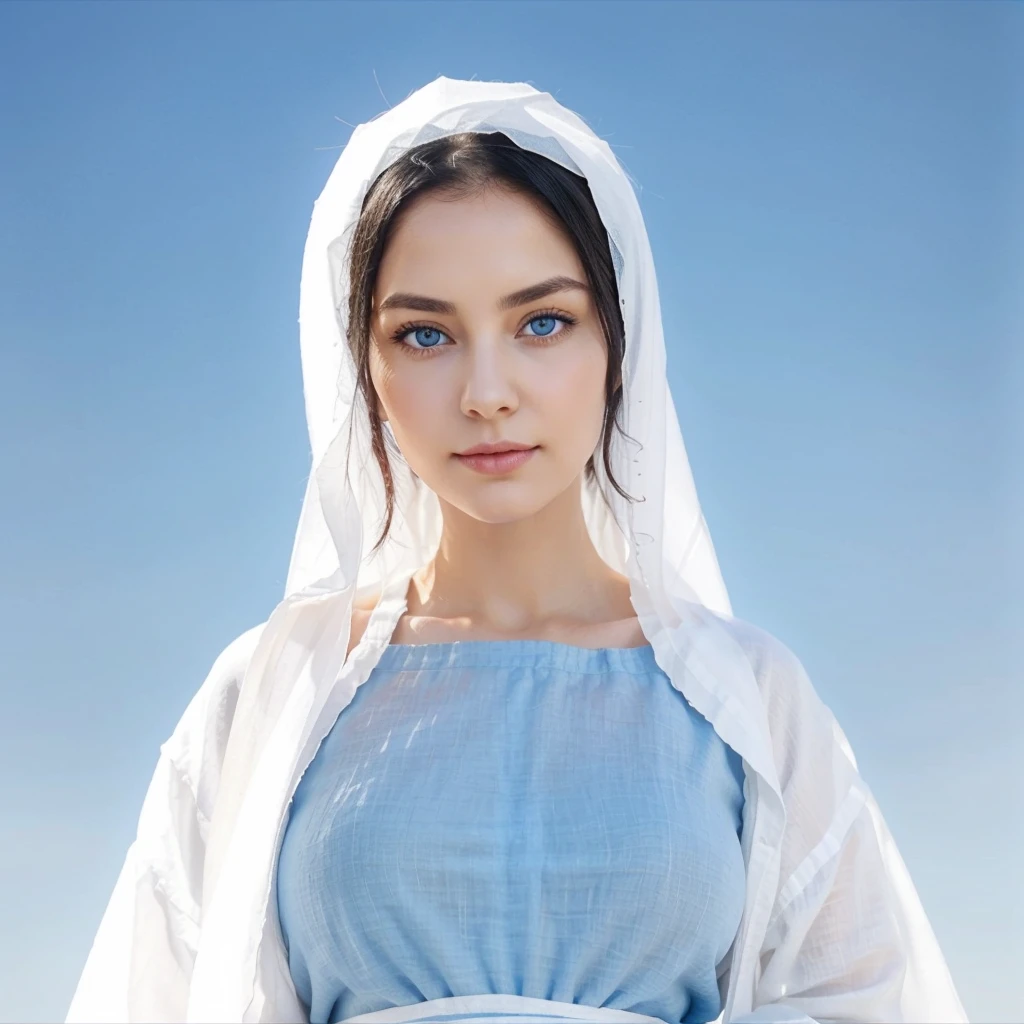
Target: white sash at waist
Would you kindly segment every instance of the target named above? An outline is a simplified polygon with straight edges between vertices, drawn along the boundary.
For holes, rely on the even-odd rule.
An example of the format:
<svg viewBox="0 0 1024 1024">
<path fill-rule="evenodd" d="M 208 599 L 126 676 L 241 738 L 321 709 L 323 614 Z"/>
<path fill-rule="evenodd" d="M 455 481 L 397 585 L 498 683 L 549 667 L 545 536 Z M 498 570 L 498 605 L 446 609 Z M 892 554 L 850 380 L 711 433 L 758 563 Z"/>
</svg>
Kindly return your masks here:
<svg viewBox="0 0 1024 1024">
<path fill-rule="evenodd" d="M 347 1018 L 342 1024 L 553 1024 L 565 1021 L 588 1022 L 592 1024 L 666 1024 L 662 1019 L 613 1008 L 596 1007 L 507 994 L 489 994 L 435 999 L 405 1006 L 395 1007 Z"/>
</svg>

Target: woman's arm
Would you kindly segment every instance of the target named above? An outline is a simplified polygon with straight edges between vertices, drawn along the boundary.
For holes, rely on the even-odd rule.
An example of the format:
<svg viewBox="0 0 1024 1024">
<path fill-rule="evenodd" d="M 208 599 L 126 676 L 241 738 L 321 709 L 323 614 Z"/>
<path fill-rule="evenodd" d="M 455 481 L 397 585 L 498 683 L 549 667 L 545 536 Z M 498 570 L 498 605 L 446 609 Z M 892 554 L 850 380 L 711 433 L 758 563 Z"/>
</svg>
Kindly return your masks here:
<svg viewBox="0 0 1024 1024">
<path fill-rule="evenodd" d="M 198 947 L 203 868 L 208 822 L 240 682 L 262 626 L 254 628 L 235 640 L 218 658 L 167 742 L 161 745 L 159 758 L 142 806 L 136 838 L 130 846 L 93 943 L 67 1015 L 66 1022 L 176 1022 L 185 1021 L 192 970 Z"/>
</svg>

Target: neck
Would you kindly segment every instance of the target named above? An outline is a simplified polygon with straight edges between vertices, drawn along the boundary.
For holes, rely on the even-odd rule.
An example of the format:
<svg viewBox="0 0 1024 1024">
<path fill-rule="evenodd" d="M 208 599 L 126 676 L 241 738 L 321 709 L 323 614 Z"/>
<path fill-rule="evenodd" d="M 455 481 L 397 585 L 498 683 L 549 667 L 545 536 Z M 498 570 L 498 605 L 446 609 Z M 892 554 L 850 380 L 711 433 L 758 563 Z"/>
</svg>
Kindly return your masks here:
<svg viewBox="0 0 1024 1024">
<path fill-rule="evenodd" d="M 461 620 L 466 625 L 509 634 L 536 632 L 539 627 L 557 622 L 572 626 L 632 617 L 628 579 L 610 568 L 596 551 L 586 526 L 581 503 L 581 477 L 573 485 L 536 514 L 514 522 L 495 524 L 481 522 L 442 501 L 443 526 L 436 557 L 413 577 L 408 609 L 409 615 Z"/>
</svg>

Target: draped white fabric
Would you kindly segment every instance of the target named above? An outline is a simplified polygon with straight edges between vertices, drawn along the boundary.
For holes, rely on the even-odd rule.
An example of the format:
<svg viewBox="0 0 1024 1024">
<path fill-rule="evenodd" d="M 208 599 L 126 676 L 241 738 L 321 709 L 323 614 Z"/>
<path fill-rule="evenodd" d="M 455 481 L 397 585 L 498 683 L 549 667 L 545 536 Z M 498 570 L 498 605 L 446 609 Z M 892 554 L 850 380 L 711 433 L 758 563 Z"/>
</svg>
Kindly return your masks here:
<svg viewBox="0 0 1024 1024">
<path fill-rule="evenodd" d="M 300 338 L 312 466 L 294 545 L 285 596 L 266 621 L 227 646 L 162 750 L 140 822 L 78 987 L 67 1020 L 304 1021 L 305 1017 L 287 972 L 272 902 L 275 860 L 288 803 L 319 742 L 375 664 L 403 609 L 408 577 L 431 557 L 439 539 L 440 513 L 437 497 L 396 464 L 397 510 L 389 541 L 372 557 L 366 556 L 380 525 L 385 495 L 347 343 L 347 249 L 366 190 L 379 173 L 409 148 L 439 136 L 466 131 L 500 131 L 586 178 L 611 241 L 625 330 L 623 425 L 628 441 L 616 435 L 612 451 L 616 477 L 640 502 L 628 504 L 598 475 L 612 509 L 589 487 L 583 496 L 588 525 L 601 556 L 630 579 L 633 604 L 659 663 L 676 687 L 744 759 L 747 809 L 742 833 L 748 885 L 740 930 L 720 977 L 727 1021 L 958 1021 L 966 1019 L 917 894 L 844 736 L 793 653 L 769 634 L 733 617 L 693 481 L 667 379 L 658 287 L 648 237 L 632 186 L 608 145 L 576 115 L 530 85 L 438 79 L 354 131 L 314 208 L 302 266 Z M 384 592 L 361 642 L 346 662 L 353 595 L 380 586 Z"/>
</svg>

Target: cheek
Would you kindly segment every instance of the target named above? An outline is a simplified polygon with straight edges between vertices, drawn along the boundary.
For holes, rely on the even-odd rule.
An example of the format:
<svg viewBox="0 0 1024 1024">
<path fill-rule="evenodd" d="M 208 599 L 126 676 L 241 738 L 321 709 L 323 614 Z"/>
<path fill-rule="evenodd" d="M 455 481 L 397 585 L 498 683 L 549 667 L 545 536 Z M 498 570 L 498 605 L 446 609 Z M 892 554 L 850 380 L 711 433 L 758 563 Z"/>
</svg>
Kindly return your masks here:
<svg viewBox="0 0 1024 1024">
<path fill-rule="evenodd" d="M 548 410 L 560 426 L 559 435 L 566 440 L 577 437 L 584 448 L 594 441 L 602 426 L 605 404 L 605 383 L 607 359 L 603 347 L 593 346 L 559 367 L 552 367 L 552 372 L 545 375 L 544 384 Z"/>
<path fill-rule="evenodd" d="M 441 433 L 442 417 L 439 413 L 439 393 L 437 387 L 424 386 L 423 374 L 405 373 L 388 366 L 379 356 L 371 366 L 371 376 L 378 398 L 382 417 L 387 419 L 398 443 L 410 462 L 417 462 L 417 451 L 430 451 L 439 442 L 435 436 Z"/>
</svg>

